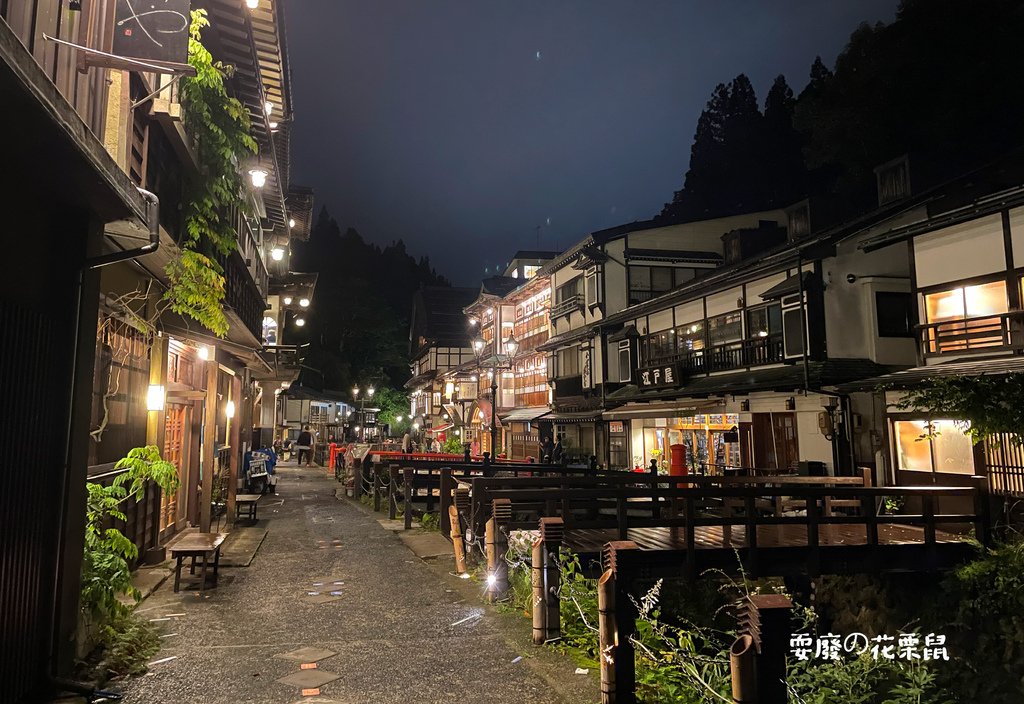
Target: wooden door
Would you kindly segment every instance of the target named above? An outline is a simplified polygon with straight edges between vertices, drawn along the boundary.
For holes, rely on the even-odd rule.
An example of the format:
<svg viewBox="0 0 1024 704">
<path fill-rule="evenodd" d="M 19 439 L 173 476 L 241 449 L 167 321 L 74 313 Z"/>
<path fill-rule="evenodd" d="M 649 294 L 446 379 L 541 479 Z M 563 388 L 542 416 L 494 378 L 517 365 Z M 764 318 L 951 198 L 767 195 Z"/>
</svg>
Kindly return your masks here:
<svg viewBox="0 0 1024 704">
<path fill-rule="evenodd" d="M 795 414 L 790 412 L 779 413 L 756 413 L 752 415 L 751 431 L 753 438 L 753 456 L 755 468 L 785 471 L 795 469 L 798 461 L 798 451 Z"/>
<path fill-rule="evenodd" d="M 178 471 L 179 481 L 184 485 L 188 479 L 190 421 L 188 405 L 168 402 L 165 413 L 165 438 L 162 458 L 174 464 Z M 161 502 L 160 517 L 160 534 L 161 542 L 168 538 L 176 532 L 182 508 L 180 500 L 182 492 L 180 490 L 173 494 L 163 494 Z"/>
</svg>

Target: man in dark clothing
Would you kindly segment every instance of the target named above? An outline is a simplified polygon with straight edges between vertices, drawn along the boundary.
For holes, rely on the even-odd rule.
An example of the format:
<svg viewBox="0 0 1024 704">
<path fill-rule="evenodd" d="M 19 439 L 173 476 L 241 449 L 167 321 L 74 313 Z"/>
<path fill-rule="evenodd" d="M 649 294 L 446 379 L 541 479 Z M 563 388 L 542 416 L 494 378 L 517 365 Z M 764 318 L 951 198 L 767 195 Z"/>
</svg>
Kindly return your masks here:
<svg viewBox="0 0 1024 704">
<path fill-rule="evenodd" d="M 312 448 L 313 441 L 309 426 L 307 424 L 300 433 L 296 442 L 296 447 L 298 451 L 297 463 L 301 466 L 303 459 L 303 454 L 305 453 L 307 466 L 312 466 L 312 459 L 313 455 Z"/>
<path fill-rule="evenodd" d="M 552 463 L 557 464 L 562 464 L 564 457 L 564 450 L 560 436 L 556 441 L 552 449 L 551 456 Z"/>
<path fill-rule="evenodd" d="M 551 437 L 545 437 L 541 444 L 541 448 L 542 462 L 546 463 L 552 461 L 552 454 L 554 450 L 554 446 L 550 438 Z"/>
</svg>

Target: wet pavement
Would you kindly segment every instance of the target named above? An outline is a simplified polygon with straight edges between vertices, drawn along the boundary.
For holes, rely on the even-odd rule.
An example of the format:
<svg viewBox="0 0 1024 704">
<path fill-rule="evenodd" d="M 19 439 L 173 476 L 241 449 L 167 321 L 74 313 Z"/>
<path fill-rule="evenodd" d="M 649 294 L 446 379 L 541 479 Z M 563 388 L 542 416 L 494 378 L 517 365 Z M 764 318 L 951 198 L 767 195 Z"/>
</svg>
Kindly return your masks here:
<svg viewBox="0 0 1024 704">
<path fill-rule="evenodd" d="M 341 703 L 428 704 L 451 701 L 494 704 L 582 704 L 598 700 L 598 686 L 592 678 L 574 675 L 575 665 L 565 657 L 529 644 L 530 622 L 519 615 L 503 613 L 482 603 L 479 586 L 453 577 L 451 558 L 422 561 L 396 535 L 377 522 L 381 516 L 356 503 L 335 498 L 337 483 L 320 468 L 280 467 L 279 494 L 261 499 L 260 522 L 268 521 L 269 532 L 249 567 L 222 568 L 219 586 L 200 597 L 197 588 L 184 588 L 175 595 L 171 578 L 139 606 L 139 616 L 152 621 L 162 633 L 163 648 L 153 659 L 147 675 L 121 684 L 125 703 L 134 704 L 335 702 Z"/>
</svg>

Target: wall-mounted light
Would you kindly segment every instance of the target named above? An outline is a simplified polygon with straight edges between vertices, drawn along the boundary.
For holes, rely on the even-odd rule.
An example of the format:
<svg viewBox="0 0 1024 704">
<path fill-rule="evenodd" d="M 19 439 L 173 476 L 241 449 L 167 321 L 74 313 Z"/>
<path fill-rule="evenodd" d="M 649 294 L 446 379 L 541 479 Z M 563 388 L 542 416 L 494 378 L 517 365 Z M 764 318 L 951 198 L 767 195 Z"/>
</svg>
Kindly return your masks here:
<svg viewBox="0 0 1024 704">
<path fill-rule="evenodd" d="M 251 9 L 257 9 L 259 6 L 259 0 L 246 0 L 247 7 Z"/>
<path fill-rule="evenodd" d="M 225 413 L 226 416 L 229 420 L 235 416 L 235 406 L 234 402 L 229 400 L 226 404 Z"/>
<path fill-rule="evenodd" d="M 744 400 L 740 402 L 740 412 L 750 412 L 750 404 L 749 400 Z"/>
<path fill-rule="evenodd" d="M 161 385 L 149 385 L 147 392 L 147 411 L 160 411 L 164 410 L 165 404 L 165 387 Z"/>
<path fill-rule="evenodd" d="M 469 318 L 469 324 L 472 326 L 476 326 L 478 323 L 477 319 L 473 317 Z"/>
<path fill-rule="evenodd" d="M 271 130 L 277 130 L 279 126 L 279 122 L 271 122 L 270 121 L 269 126 Z"/>
<path fill-rule="evenodd" d="M 299 300 L 299 305 L 304 308 L 308 307 L 310 304 L 310 302 L 308 298 L 303 298 Z"/>
<path fill-rule="evenodd" d="M 301 318 L 297 318 L 295 321 L 296 326 L 301 327 L 305 326 L 305 319 Z"/>
<path fill-rule="evenodd" d="M 795 410 L 796 407 L 795 398 L 791 397 L 786 400 L 785 405 L 785 409 L 790 411 Z"/>
<path fill-rule="evenodd" d="M 200 346 L 197 351 L 198 356 L 201 360 L 205 361 L 209 360 L 211 356 L 209 347 L 204 346 Z"/>
<path fill-rule="evenodd" d="M 268 117 L 272 114 L 274 107 L 273 103 L 269 101 L 266 101 L 264 106 L 265 112 Z"/>
<path fill-rule="evenodd" d="M 286 296 L 283 300 L 284 305 L 291 305 L 293 301 L 292 297 L 288 296 Z"/>
<path fill-rule="evenodd" d="M 456 436 L 461 436 L 461 431 L 460 429 L 456 429 L 454 432 Z"/>
<path fill-rule="evenodd" d="M 271 250 L 271 258 L 275 261 L 282 261 L 284 257 L 284 251 L 281 247 L 276 247 Z"/>
<path fill-rule="evenodd" d="M 289 228 L 294 228 L 296 225 L 296 221 L 293 218 L 289 219 L 288 224 Z"/>
<path fill-rule="evenodd" d="M 266 184 L 268 176 L 268 172 L 261 168 L 256 168 L 249 171 L 249 173 L 252 185 L 256 188 L 263 188 Z"/>
</svg>

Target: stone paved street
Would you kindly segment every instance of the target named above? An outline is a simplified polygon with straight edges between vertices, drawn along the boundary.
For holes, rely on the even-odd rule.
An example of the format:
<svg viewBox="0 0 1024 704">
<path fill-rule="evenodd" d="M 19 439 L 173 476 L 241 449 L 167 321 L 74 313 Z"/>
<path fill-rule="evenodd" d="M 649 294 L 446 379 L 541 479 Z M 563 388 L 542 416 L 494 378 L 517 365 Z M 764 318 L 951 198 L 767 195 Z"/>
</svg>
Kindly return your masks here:
<svg viewBox="0 0 1024 704">
<path fill-rule="evenodd" d="M 592 678 L 574 674 L 575 665 L 562 656 L 530 646 L 528 620 L 483 605 L 477 584 L 452 578 L 450 557 L 429 563 L 415 556 L 395 534 L 379 525 L 380 515 L 333 494 L 338 484 L 321 469 L 299 469 L 283 466 L 278 495 L 261 499 L 260 517 L 270 531 L 250 567 L 222 569 L 220 586 L 201 598 L 193 587 L 174 594 L 171 578 L 140 606 L 140 616 L 153 620 L 165 637 L 148 675 L 122 684 L 127 704 L 162 704 L 250 702 L 273 704 L 299 701 L 388 704 L 427 704 L 446 701 L 497 704 L 572 704 L 596 701 L 599 689 Z M 306 688 L 320 687 L 320 695 L 302 696 L 304 676 L 309 678 Z M 318 668 L 303 670 L 300 665 L 315 660 Z"/>
</svg>

